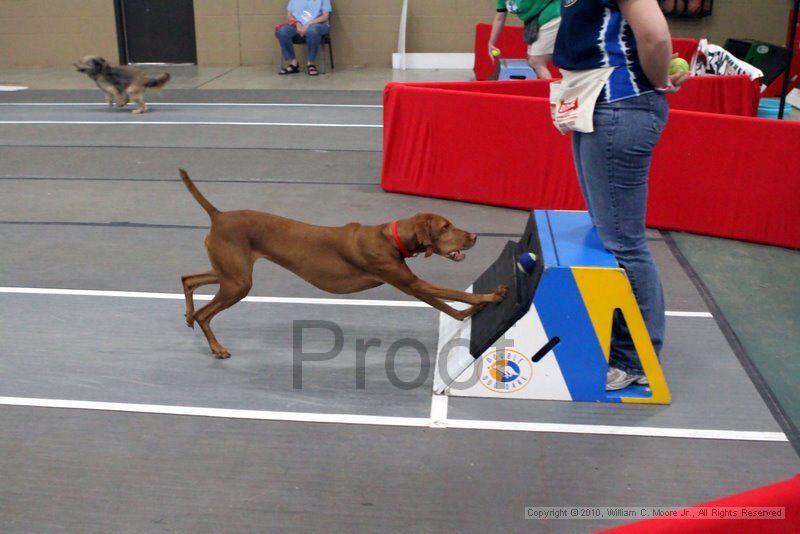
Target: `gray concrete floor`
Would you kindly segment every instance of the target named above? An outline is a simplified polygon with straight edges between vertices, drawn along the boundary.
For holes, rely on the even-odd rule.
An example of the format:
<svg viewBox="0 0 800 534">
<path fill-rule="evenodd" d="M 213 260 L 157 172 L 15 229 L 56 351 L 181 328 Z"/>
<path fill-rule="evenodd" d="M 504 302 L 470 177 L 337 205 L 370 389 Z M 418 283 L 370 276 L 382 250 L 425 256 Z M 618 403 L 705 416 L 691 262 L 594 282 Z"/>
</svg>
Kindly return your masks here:
<svg viewBox="0 0 800 534">
<path fill-rule="evenodd" d="M 174 76 L 167 86 L 168 90 L 182 89 L 298 89 L 366 91 L 382 90 L 385 84 L 393 81 L 402 82 L 433 81 L 465 81 L 474 79 L 473 71 L 458 69 L 415 70 L 400 71 L 386 68 L 340 67 L 312 78 L 304 73 L 278 77 L 279 65 L 260 65 L 256 66 L 237 66 L 202 67 L 194 66 L 144 67 L 146 71 L 155 74 L 168 71 Z M 0 85 L 22 85 L 34 89 L 94 89 L 94 83 L 68 66 L 52 67 L 12 67 L 0 68 Z"/>
<path fill-rule="evenodd" d="M 205 66 L 171 65 L 167 67 L 143 67 L 148 72 L 154 74 L 169 71 L 173 77 L 168 86 L 168 90 L 181 89 L 223 89 L 227 90 L 246 89 L 378 91 L 388 82 L 465 81 L 474 80 L 474 73 L 468 69 L 397 70 L 386 68 L 348 66 L 331 69 L 317 77 L 310 77 L 303 72 L 287 76 L 277 76 L 280 65 L 226 66 Z M 72 66 L 54 66 L 50 67 L 0 67 L 0 85 L 23 86 L 33 90 L 94 89 L 94 83 L 84 76 L 78 76 Z M 788 120 L 800 120 L 800 110 L 793 108 Z"/>
<path fill-rule="evenodd" d="M 703 281 L 752 361 L 770 388 L 785 415 L 796 427 L 800 427 L 800 388 L 798 382 L 800 375 L 800 274 L 800 252 L 782 248 L 689 234 L 678 233 L 673 236 L 678 246 Z"/>
<path fill-rule="evenodd" d="M 613 526 L 615 522 L 524 521 L 523 506 L 688 505 L 787 478 L 800 468 L 799 456 L 788 442 L 750 441 L 341 425 L 0 405 L 0 518 L 6 531 L 232 532 L 273 530 L 334 531 L 588 531 Z M 321 224 L 381 222 L 423 210 L 446 213 L 459 225 L 484 235 L 462 264 L 415 260 L 411 267 L 424 278 L 456 287 L 466 287 L 493 259 L 503 242 L 522 231 L 526 212 L 385 193 L 379 187 L 381 129 L 344 129 L 337 133 L 291 126 L 143 126 L 145 134 L 132 135 L 120 125 L 1 124 L 0 129 L 0 287 L 60 288 L 175 293 L 180 273 L 205 269 L 202 241 L 208 219 L 177 181 L 175 167 L 186 166 L 207 196 L 223 209 L 249 207 Z M 387 382 L 382 351 L 367 359 L 364 390 L 354 387 L 354 339 L 378 337 L 384 347 L 401 337 L 414 337 L 432 352 L 436 339 L 436 314 L 427 308 L 366 309 L 357 307 L 243 303 L 220 315 L 214 329 L 235 355 L 223 363 L 210 357 L 201 335 L 183 326 L 181 301 L 82 296 L 1 294 L 0 315 L 0 396 L 241 409 L 425 418 L 431 412 L 430 376 L 422 386 L 403 391 Z M 665 407 L 451 398 L 449 417 L 470 420 L 779 432 L 781 428 L 715 320 L 702 318 L 671 318 L 663 359 L 675 402 Z M 192 121 L 233 117 L 218 110 L 180 107 L 181 102 L 300 102 L 379 104 L 388 71 L 367 81 L 352 77 L 350 91 L 319 91 L 318 80 L 298 75 L 294 90 L 171 90 L 154 100 L 154 113 L 144 118 Z M 292 388 L 292 320 L 313 318 L 337 321 L 347 339 L 341 357 L 309 366 L 302 391 Z M 707 312 L 707 304 L 661 234 L 650 232 L 650 243 L 664 277 L 668 309 Z M 274 265 L 257 263 L 253 295 L 331 298 Z M 127 113 L 84 105 L 67 108 L 0 108 L 0 118 L 133 121 Z M 97 90 L 0 93 L 0 102 L 96 102 Z M 309 107 L 278 114 L 274 109 L 233 112 L 244 122 L 308 122 L 316 113 Z M 175 80 L 187 88 L 210 85 L 226 78 L 226 72 L 188 68 Z M 341 123 L 380 120 L 380 110 L 333 108 L 325 119 Z M 407 300 L 394 289 L 383 287 L 345 298 Z M 420 366 L 419 356 L 397 357 L 397 373 L 410 378 Z M 266 72 L 246 79 L 254 85 L 287 82 Z M 65 72 L 39 81 L 45 89 L 59 89 Z M 328 340 L 314 336 L 310 344 L 321 351 Z M 419 80 L 441 74 L 416 72 Z"/>
</svg>

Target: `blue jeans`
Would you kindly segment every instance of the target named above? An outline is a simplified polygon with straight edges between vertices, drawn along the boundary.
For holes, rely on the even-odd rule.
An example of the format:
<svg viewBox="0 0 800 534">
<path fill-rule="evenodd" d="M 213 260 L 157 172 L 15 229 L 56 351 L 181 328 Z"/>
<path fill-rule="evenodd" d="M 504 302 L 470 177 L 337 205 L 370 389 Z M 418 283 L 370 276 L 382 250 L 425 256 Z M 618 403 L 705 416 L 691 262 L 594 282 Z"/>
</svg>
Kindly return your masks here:
<svg viewBox="0 0 800 534">
<path fill-rule="evenodd" d="M 308 50 L 308 62 L 312 64 L 315 60 L 321 43 L 322 37 L 330 32 L 330 25 L 327 21 L 322 23 L 313 24 L 309 27 L 306 33 L 306 39 Z M 297 32 L 296 28 L 290 25 L 286 25 L 279 28 L 276 34 L 280 44 L 283 59 L 290 62 L 296 58 L 293 43 L 293 39 Z"/>
<path fill-rule="evenodd" d="M 665 312 L 663 292 L 658 271 L 649 250 L 645 234 L 645 221 L 649 171 L 652 154 L 667 120 L 668 106 L 664 94 L 649 93 L 612 103 L 598 103 L 594 113 L 594 133 L 573 133 L 573 153 L 581 189 L 593 222 L 604 245 L 616 258 L 627 274 L 657 355 L 663 344 L 665 325 Z M 620 320 L 614 320 L 610 364 L 630 374 L 642 374 L 642 369 L 628 329 Z"/>
</svg>

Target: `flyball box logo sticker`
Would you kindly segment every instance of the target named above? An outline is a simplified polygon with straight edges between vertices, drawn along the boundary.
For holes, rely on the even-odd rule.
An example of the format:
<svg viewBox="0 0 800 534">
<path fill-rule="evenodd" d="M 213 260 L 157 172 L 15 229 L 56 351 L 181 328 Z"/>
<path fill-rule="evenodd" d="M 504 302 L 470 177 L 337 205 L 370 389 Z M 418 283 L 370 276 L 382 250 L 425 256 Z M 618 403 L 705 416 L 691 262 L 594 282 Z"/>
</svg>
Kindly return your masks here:
<svg viewBox="0 0 800 534">
<path fill-rule="evenodd" d="M 532 364 L 523 354 L 511 349 L 497 349 L 483 356 L 483 363 L 480 376 L 480 382 L 490 390 L 500 393 L 510 393 L 520 390 L 528 384 L 532 376 Z"/>
<path fill-rule="evenodd" d="M 558 113 L 567 113 L 578 109 L 578 98 L 566 101 L 562 100 L 558 109 Z"/>
</svg>

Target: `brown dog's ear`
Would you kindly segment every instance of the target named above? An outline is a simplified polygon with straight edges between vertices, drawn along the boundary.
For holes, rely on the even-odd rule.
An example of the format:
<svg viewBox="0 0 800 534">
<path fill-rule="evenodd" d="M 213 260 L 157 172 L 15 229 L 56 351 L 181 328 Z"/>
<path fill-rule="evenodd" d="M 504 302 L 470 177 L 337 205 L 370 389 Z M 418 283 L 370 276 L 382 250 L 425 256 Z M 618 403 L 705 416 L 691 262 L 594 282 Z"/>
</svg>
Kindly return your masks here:
<svg viewBox="0 0 800 534">
<path fill-rule="evenodd" d="M 414 229 L 417 241 L 421 245 L 425 246 L 425 258 L 430 257 L 433 253 L 433 246 L 431 234 L 431 220 L 429 214 L 419 213 L 414 217 Z"/>
</svg>

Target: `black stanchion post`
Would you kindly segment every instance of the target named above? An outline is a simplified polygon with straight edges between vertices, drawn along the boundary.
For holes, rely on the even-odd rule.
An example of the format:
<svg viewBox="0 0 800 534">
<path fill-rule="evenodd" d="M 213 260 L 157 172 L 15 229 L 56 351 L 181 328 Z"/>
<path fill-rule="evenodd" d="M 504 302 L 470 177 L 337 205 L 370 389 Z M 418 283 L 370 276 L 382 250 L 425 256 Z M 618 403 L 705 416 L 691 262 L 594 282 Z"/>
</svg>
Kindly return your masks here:
<svg viewBox="0 0 800 534">
<path fill-rule="evenodd" d="M 784 119 L 784 109 L 789 85 L 795 45 L 797 24 L 798 24 L 798 12 L 800 9 L 800 0 L 794 0 L 793 14 L 791 23 L 790 34 L 790 39 L 788 52 L 788 65 L 786 66 L 781 94 L 778 119 Z"/>
</svg>

